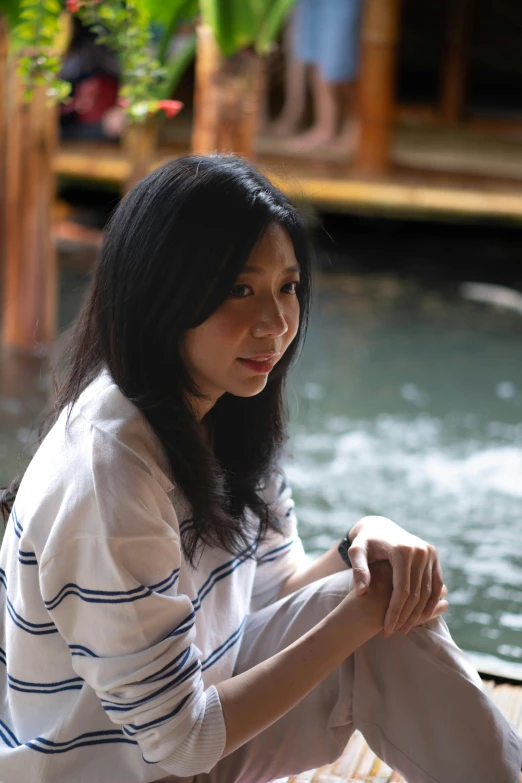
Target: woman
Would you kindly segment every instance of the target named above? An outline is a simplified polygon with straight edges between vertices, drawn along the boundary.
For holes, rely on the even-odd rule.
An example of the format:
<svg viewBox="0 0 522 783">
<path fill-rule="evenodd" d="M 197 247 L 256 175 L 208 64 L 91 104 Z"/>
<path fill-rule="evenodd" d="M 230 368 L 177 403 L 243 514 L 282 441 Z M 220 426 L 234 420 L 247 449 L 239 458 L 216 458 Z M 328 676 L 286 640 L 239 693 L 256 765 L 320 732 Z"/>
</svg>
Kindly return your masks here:
<svg viewBox="0 0 522 783">
<path fill-rule="evenodd" d="M 447 606 L 436 550 L 382 517 L 361 519 L 349 533 L 357 589 L 337 546 L 310 566 L 305 563 L 290 493 L 278 466 L 287 431 L 282 395 L 285 378 L 303 340 L 310 298 L 310 251 L 302 221 L 285 197 L 248 164 L 232 157 L 191 157 L 168 163 L 144 179 L 126 196 L 112 218 L 90 291 L 71 338 L 66 379 L 61 383 L 45 436 L 20 485 L 3 494 L 3 502 L 11 511 L 1 552 L 3 620 L 0 769 L 2 782 L 125 783 L 173 778 L 260 783 L 330 762 L 339 756 L 354 729 L 359 727 L 378 754 L 413 782 L 516 783 L 521 766 L 522 746 L 515 732 L 481 689 L 480 679 L 455 646 L 440 616 Z"/>
</svg>

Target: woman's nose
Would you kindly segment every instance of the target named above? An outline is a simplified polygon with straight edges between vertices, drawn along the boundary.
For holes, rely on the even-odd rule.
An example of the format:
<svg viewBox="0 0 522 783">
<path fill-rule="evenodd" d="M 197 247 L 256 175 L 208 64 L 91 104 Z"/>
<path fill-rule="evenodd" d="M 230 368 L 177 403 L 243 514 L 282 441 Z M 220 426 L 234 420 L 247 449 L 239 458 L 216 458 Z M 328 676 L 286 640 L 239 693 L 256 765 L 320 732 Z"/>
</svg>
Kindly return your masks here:
<svg viewBox="0 0 522 783">
<path fill-rule="evenodd" d="M 257 336 L 283 336 L 288 330 L 288 324 L 286 319 L 282 310 L 277 302 L 272 302 L 269 306 L 265 306 L 259 314 L 253 328 L 253 333 Z"/>
</svg>

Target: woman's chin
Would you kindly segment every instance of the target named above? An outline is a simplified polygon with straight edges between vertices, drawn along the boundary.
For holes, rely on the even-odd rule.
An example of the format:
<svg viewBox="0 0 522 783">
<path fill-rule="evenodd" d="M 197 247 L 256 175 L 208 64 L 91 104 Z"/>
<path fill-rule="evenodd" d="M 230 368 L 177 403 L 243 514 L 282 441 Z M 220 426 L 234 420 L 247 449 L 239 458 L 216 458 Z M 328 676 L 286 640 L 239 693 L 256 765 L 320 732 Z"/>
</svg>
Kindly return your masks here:
<svg viewBox="0 0 522 783">
<path fill-rule="evenodd" d="M 226 390 L 231 394 L 238 397 L 249 397 L 257 395 L 265 388 L 268 377 L 267 375 L 253 377 L 247 380 L 244 380 L 240 383 L 231 384 L 231 386 Z"/>
</svg>

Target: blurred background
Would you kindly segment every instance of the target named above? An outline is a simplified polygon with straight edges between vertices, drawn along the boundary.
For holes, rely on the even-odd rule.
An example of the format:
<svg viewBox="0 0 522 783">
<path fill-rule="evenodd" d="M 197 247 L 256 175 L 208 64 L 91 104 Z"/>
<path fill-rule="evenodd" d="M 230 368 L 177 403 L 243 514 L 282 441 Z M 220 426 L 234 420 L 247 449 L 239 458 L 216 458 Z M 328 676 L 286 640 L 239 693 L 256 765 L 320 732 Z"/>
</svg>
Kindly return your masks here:
<svg viewBox="0 0 522 783">
<path fill-rule="evenodd" d="M 165 160 L 188 153 L 234 152 L 252 159 L 279 186 L 302 205 L 318 242 L 315 300 L 308 341 L 289 389 L 292 438 L 286 467 L 295 491 L 301 534 L 311 558 L 327 550 L 362 514 L 383 514 L 439 547 L 450 595 L 447 619 L 457 644 L 474 655 L 480 669 L 522 679 L 522 62 L 518 52 L 522 29 L 522 6 L 515 0 L 208 0 L 67 0 L 0 0 L 0 238 L 2 346 L 0 354 L 0 487 L 21 471 L 31 457 L 40 418 L 50 398 L 49 358 L 81 304 L 110 213 L 132 184 Z"/>
</svg>

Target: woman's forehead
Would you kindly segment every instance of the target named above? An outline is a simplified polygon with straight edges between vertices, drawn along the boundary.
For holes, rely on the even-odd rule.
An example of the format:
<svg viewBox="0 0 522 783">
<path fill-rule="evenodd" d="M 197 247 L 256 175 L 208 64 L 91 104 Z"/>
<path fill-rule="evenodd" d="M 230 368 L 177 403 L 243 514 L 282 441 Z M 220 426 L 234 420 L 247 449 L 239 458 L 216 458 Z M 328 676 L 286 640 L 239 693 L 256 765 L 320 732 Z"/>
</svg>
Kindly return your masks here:
<svg viewBox="0 0 522 783">
<path fill-rule="evenodd" d="M 299 272 L 300 267 L 295 255 L 293 243 L 287 231 L 277 223 L 269 227 L 256 245 L 242 270 L 243 273 L 254 274 L 263 274 L 276 268 L 286 273 Z"/>
</svg>

